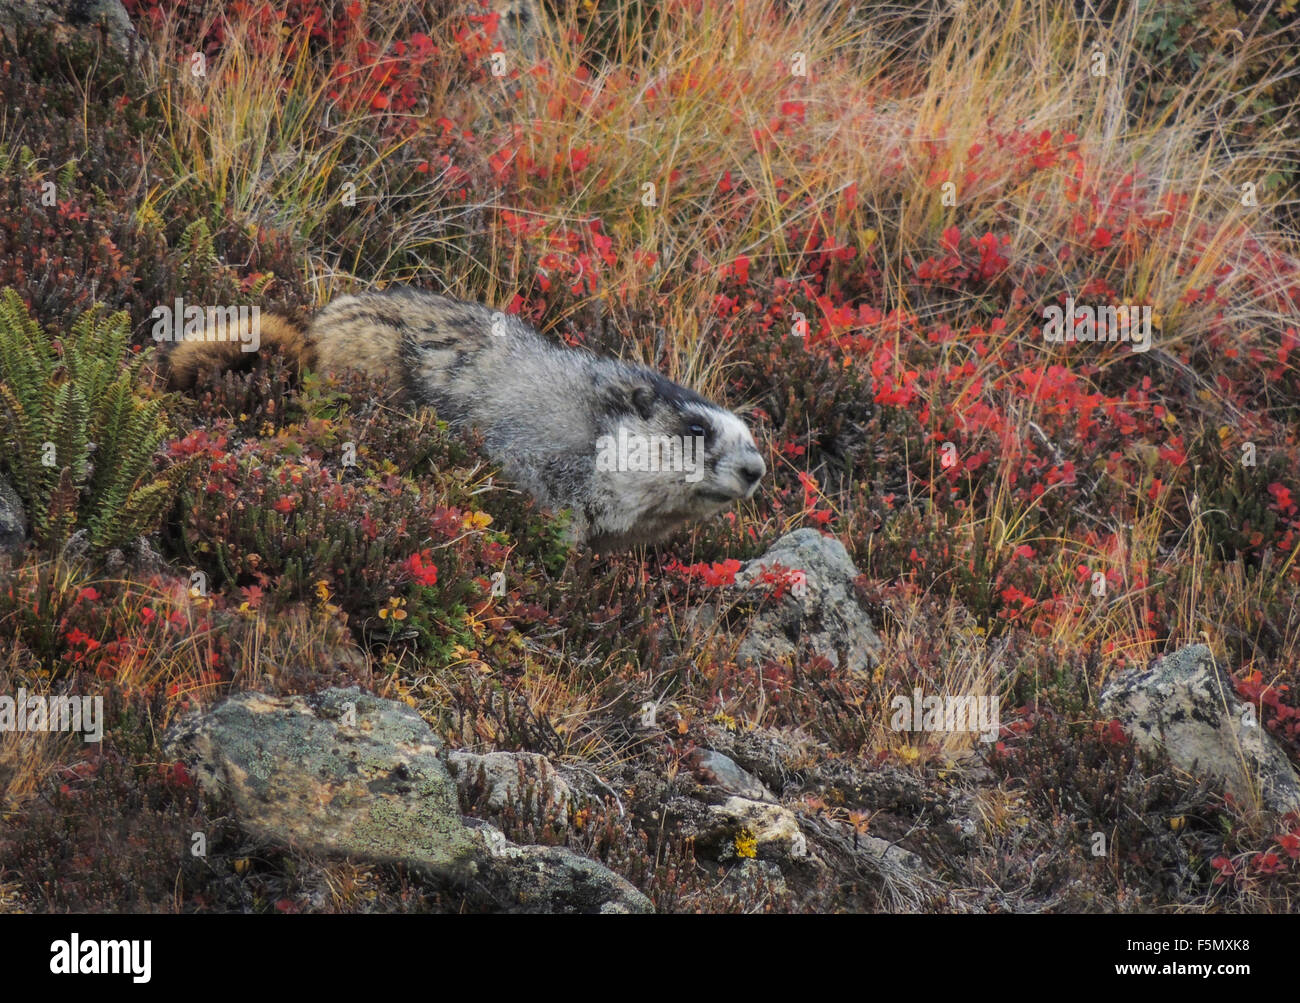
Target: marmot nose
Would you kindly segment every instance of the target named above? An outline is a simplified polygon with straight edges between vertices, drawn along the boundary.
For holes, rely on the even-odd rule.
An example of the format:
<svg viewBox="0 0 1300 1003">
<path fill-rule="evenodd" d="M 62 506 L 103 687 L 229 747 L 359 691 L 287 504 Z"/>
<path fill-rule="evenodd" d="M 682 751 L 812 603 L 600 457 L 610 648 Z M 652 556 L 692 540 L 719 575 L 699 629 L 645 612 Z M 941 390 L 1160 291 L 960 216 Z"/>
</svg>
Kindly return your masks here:
<svg viewBox="0 0 1300 1003">
<path fill-rule="evenodd" d="M 761 459 L 757 458 L 745 464 L 739 471 L 740 475 L 748 484 L 752 485 L 758 482 L 766 472 L 765 465 Z"/>
</svg>

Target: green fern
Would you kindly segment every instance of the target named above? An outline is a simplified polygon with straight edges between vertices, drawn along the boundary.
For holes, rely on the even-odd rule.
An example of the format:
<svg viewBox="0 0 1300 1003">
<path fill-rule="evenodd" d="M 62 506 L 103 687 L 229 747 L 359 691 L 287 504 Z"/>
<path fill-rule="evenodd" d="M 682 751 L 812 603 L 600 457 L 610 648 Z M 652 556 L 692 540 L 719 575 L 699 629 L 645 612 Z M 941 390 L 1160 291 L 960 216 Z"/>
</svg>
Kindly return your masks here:
<svg viewBox="0 0 1300 1003">
<path fill-rule="evenodd" d="M 34 322 L 15 290 L 7 289 L 0 293 L 0 452 L 14 487 L 30 512 L 35 540 L 56 549 L 73 533 L 84 529 L 90 553 L 99 553 L 151 531 L 168 508 L 187 469 L 181 463 L 155 473 L 155 458 L 169 431 L 161 402 L 139 398 L 135 392 L 145 354 L 130 354 L 127 314 L 108 315 L 98 306 L 83 314 L 57 343 Z"/>
<path fill-rule="evenodd" d="M 71 192 L 74 188 L 78 172 L 78 161 L 74 158 L 66 162 L 57 175 L 57 182 L 61 193 Z"/>
<path fill-rule="evenodd" d="M 208 272 L 220 266 L 220 260 L 215 251 L 212 233 L 204 220 L 200 218 L 188 225 L 182 233 L 177 244 L 181 259 L 181 268 L 183 273 Z"/>
<path fill-rule="evenodd" d="M 249 290 L 249 295 L 254 298 L 255 302 L 265 297 L 268 289 L 275 282 L 275 277 L 273 273 L 268 272 L 261 275 L 255 280 Z"/>
</svg>

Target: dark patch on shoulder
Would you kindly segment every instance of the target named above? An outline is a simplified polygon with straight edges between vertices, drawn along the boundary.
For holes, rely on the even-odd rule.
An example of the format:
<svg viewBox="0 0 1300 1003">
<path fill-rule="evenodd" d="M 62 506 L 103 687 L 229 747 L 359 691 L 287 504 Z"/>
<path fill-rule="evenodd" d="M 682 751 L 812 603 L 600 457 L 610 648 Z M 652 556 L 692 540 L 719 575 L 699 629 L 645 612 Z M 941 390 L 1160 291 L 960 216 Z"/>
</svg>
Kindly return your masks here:
<svg viewBox="0 0 1300 1003">
<path fill-rule="evenodd" d="M 415 301 L 413 308 L 403 321 L 413 329 L 417 341 L 432 349 L 448 350 L 461 346 L 482 344 L 490 335 L 493 312 L 486 308 L 440 297 L 427 296 Z"/>
<path fill-rule="evenodd" d="M 484 306 L 448 301 L 452 306 L 446 311 L 448 324 L 468 337 L 481 338 L 490 334 L 492 319 L 495 312 Z"/>
<path fill-rule="evenodd" d="M 318 316 L 317 321 L 332 326 L 344 326 L 362 322 L 367 322 L 381 326 L 398 328 L 402 326 L 400 312 L 384 308 L 389 306 L 376 297 L 367 297 L 348 303 L 332 304 Z"/>
<path fill-rule="evenodd" d="M 397 330 L 401 330 L 404 326 L 401 316 L 381 313 L 373 310 L 364 310 L 348 316 L 347 320 L 361 321 Z"/>
<path fill-rule="evenodd" d="M 417 407 L 435 407 L 433 390 L 426 381 L 419 379 L 409 365 L 404 365 L 402 371 L 402 377 L 403 389 L 408 400 Z"/>
<path fill-rule="evenodd" d="M 455 425 L 465 418 L 465 410 L 456 403 L 455 397 L 416 378 L 408 371 L 403 378 L 404 389 L 408 399 L 414 406 L 432 408 L 437 419 Z"/>
</svg>

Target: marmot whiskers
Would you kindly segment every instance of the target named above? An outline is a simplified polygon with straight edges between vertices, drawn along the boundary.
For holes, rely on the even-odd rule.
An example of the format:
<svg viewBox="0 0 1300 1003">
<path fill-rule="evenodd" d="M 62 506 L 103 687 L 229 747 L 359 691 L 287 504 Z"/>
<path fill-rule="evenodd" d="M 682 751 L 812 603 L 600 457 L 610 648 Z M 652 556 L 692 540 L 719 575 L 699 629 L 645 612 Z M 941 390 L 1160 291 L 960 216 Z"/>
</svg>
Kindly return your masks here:
<svg viewBox="0 0 1300 1003">
<path fill-rule="evenodd" d="M 330 372 L 357 369 L 402 390 L 411 403 L 430 406 L 453 427 L 474 427 L 481 433 L 487 453 L 515 484 L 528 490 L 543 506 L 573 510 L 573 538 L 601 551 L 662 540 L 687 523 L 720 511 L 739 499 L 751 497 L 767 468 L 747 427 L 736 415 L 650 369 L 550 343 L 517 316 L 405 287 L 338 298 L 317 315 L 305 332 L 275 314 L 260 317 L 259 344 L 273 346 L 309 368 Z M 201 369 L 231 368 L 250 358 L 236 338 L 225 341 L 183 341 L 169 355 L 169 378 L 173 388 L 191 388 Z"/>
</svg>

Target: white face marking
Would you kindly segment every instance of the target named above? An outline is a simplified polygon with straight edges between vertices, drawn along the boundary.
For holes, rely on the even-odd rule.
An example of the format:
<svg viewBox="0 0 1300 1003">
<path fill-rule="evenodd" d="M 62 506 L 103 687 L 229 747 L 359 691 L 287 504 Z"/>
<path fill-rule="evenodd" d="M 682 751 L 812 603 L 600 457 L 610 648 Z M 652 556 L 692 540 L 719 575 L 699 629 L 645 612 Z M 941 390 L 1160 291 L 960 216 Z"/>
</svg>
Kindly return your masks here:
<svg viewBox="0 0 1300 1003">
<path fill-rule="evenodd" d="M 706 491 L 726 493 L 737 499 L 752 497 L 767 469 L 747 425 L 737 416 L 722 408 L 708 408 L 707 416 L 715 434 L 714 440 L 709 450 L 710 458 L 716 458 L 713 471 L 699 485 Z"/>
<path fill-rule="evenodd" d="M 697 405 L 675 414 L 671 435 L 664 432 L 663 419 L 645 421 L 631 414 L 596 442 L 596 489 L 605 501 L 600 519 L 603 532 L 624 532 L 656 525 L 667 531 L 683 521 L 707 517 L 730 507 L 739 499 L 752 497 L 767 470 L 746 424 L 729 411 L 711 405 Z M 707 433 L 700 437 L 689 432 L 691 425 L 700 425 Z"/>
</svg>

